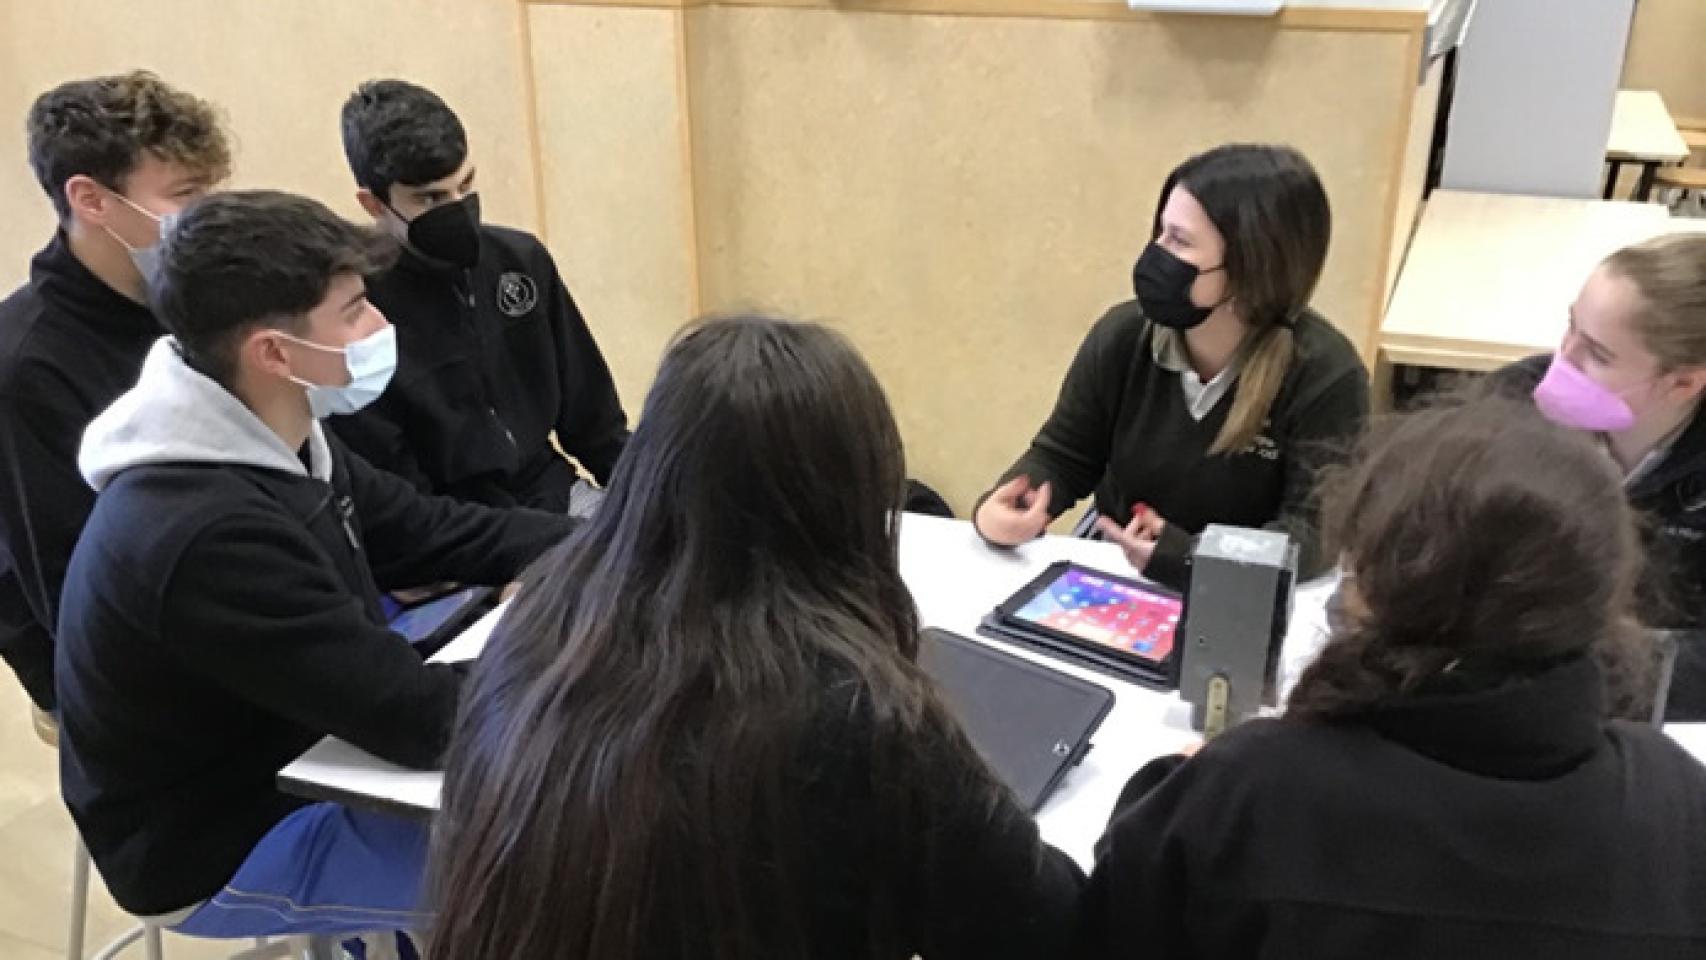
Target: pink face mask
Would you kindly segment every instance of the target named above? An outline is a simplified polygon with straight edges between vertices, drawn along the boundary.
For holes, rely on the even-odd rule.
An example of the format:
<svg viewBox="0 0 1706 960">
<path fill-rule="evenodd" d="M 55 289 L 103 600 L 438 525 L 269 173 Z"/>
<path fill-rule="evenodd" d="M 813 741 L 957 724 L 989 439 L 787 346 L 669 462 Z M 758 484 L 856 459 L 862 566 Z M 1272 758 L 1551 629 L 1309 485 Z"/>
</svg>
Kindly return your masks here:
<svg viewBox="0 0 1706 960">
<path fill-rule="evenodd" d="M 1545 417 L 1560 425 L 1578 430 L 1616 433 L 1627 430 L 1635 424 L 1636 415 L 1620 392 L 1610 390 L 1592 379 L 1560 353 L 1554 355 L 1548 371 L 1533 393 L 1536 406 Z"/>
</svg>

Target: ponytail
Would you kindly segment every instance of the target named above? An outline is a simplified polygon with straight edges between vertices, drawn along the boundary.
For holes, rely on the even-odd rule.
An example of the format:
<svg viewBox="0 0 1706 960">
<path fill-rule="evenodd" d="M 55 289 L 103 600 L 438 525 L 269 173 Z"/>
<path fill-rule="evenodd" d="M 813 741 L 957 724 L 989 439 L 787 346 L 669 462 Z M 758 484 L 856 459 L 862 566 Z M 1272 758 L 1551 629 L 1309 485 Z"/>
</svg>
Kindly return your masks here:
<svg viewBox="0 0 1706 960">
<path fill-rule="evenodd" d="M 1295 334 L 1289 322 L 1276 322 L 1253 334 L 1254 341 L 1241 372 L 1234 402 L 1226 420 L 1209 451 L 1210 455 L 1233 454 L 1244 450 L 1252 443 L 1266 425 L 1275 399 L 1280 390 L 1295 355 Z"/>
</svg>

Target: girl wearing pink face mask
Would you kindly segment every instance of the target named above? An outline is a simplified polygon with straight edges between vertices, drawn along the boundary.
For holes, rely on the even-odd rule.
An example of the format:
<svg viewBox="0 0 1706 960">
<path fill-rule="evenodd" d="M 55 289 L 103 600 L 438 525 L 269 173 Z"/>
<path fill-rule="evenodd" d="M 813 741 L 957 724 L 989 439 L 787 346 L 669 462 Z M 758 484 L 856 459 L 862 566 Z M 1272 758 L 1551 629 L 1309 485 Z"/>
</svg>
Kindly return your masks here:
<svg viewBox="0 0 1706 960">
<path fill-rule="evenodd" d="M 1569 326 L 1557 354 L 1529 358 L 1494 376 L 1501 386 L 1530 391 L 1539 410 L 1554 422 L 1602 436 L 1606 451 L 1623 471 L 1629 502 L 1644 515 L 1648 568 L 1644 577 L 1642 615 L 1651 627 L 1706 628 L 1706 416 L 1701 415 L 1702 395 L 1706 390 L 1706 235 L 1677 233 L 1628 247 L 1608 257 L 1589 277 L 1570 311 Z M 1672 713 L 1706 718 L 1706 643 L 1684 645 L 1671 700 Z"/>
</svg>

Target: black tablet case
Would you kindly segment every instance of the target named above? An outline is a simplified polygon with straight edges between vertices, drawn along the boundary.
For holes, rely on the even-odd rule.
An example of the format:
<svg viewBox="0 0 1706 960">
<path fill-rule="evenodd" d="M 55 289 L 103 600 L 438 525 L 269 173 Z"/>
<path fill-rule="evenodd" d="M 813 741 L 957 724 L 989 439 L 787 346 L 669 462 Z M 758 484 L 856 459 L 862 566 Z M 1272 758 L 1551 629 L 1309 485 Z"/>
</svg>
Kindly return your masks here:
<svg viewBox="0 0 1706 960">
<path fill-rule="evenodd" d="M 1089 741 L 1113 706 L 1114 694 L 1099 685 L 1056 671 L 971 639 L 937 629 L 924 630 L 919 657 L 922 666 L 937 683 L 949 705 L 983 757 L 1031 811 L 1038 810 L 1072 767 L 1080 762 L 1089 749 Z"/>
</svg>

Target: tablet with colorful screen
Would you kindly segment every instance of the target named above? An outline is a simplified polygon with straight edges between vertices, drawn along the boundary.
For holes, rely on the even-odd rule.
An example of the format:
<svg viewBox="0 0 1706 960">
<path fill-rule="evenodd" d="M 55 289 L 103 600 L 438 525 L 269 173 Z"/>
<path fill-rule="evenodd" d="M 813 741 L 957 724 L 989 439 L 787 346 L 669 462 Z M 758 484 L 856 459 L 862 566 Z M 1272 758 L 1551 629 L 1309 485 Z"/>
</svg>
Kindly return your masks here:
<svg viewBox="0 0 1706 960">
<path fill-rule="evenodd" d="M 1184 606 L 1182 598 L 1166 589 L 1068 563 L 1058 563 L 1006 603 L 999 612 L 1009 625 L 1030 627 L 1069 641 L 1094 644 L 1154 664 L 1164 663 L 1171 654 Z"/>
</svg>

